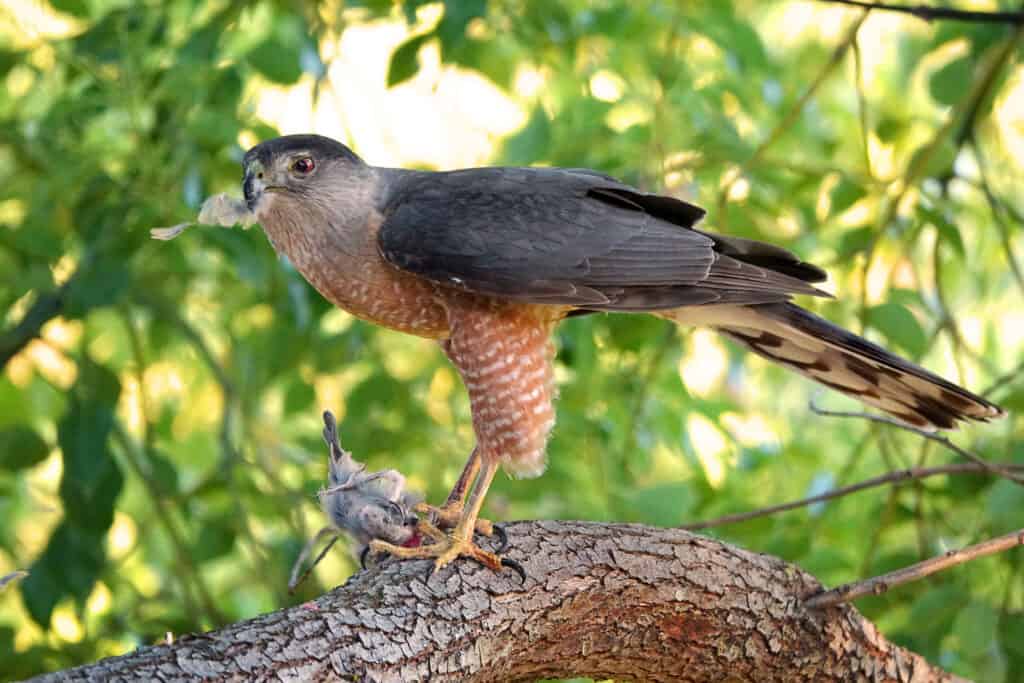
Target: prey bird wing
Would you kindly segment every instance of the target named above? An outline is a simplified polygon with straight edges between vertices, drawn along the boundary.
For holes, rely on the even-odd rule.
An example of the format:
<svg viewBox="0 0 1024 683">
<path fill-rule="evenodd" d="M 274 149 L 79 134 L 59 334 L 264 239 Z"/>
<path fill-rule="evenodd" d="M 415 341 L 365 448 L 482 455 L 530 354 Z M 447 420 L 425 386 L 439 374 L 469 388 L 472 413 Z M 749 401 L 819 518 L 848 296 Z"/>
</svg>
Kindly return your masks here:
<svg viewBox="0 0 1024 683">
<path fill-rule="evenodd" d="M 482 168 L 444 173 L 408 174 L 394 187 L 381 211 L 385 217 L 378 234 L 380 253 L 394 266 L 434 281 L 492 297 L 526 303 L 561 304 L 589 310 L 644 311 L 714 303 L 752 304 L 786 301 L 796 294 L 825 295 L 811 284 L 825 278 L 824 272 L 774 245 L 705 233 L 693 227 L 705 213 L 701 208 L 670 197 L 647 194 L 601 174 L 577 169 Z"/>
</svg>

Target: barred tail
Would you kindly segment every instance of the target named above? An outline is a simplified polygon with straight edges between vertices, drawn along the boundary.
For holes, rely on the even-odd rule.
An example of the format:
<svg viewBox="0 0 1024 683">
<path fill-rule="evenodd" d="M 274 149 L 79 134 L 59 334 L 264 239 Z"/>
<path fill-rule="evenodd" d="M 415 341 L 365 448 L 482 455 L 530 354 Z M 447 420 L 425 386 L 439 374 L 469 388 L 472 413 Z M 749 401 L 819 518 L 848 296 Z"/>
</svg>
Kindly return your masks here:
<svg viewBox="0 0 1024 683">
<path fill-rule="evenodd" d="M 758 305 L 713 307 L 721 310 L 709 314 L 695 316 L 681 308 L 678 316 L 665 315 L 680 321 L 711 325 L 759 355 L 792 368 L 816 381 L 879 409 L 909 424 L 926 429 L 946 429 L 955 427 L 959 420 L 988 420 L 1006 414 L 998 406 L 838 326 L 791 303 L 772 303 Z"/>
</svg>

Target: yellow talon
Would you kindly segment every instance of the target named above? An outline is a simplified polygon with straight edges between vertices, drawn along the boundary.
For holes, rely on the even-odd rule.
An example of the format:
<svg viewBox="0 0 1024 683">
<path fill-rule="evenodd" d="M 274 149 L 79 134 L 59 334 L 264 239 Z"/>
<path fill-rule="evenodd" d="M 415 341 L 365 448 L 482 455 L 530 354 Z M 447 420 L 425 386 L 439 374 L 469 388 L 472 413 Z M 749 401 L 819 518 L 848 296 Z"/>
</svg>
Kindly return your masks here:
<svg viewBox="0 0 1024 683">
<path fill-rule="evenodd" d="M 370 549 L 404 559 L 419 558 L 435 558 L 434 572 L 461 556 L 470 558 L 498 572 L 503 565 L 501 560 L 495 553 L 483 550 L 473 540 L 474 532 L 479 529 L 485 533 L 493 533 L 493 525 L 488 521 L 478 519 L 484 496 L 493 478 L 497 466 L 497 462 L 489 462 L 483 469 L 465 506 L 461 500 L 451 501 L 440 508 L 419 504 L 416 511 L 436 513 L 438 526 L 421 520 L 417 527 L 433 542 L 414 547 L 402 547 L 376 540 L 371 542 Z M 447 535 L 440 532 L 438 527 L 451 527 L 454 521 L 454 527 Z"/>
<path fill-rule="evenodd" d="M 413 509 L 416 512 L 428 516 L 437 527 L 444 529 L 452 529 L 456 527 L 463 515 L 464 505 L 461 499 L 441 506 L 436 506 L 423 502 L 416 504 Z M 494 532 L 493 524 L 490 520 L 478 518 L 475 523 L 475 532 L 487 536 L 492 536 Z"/>
<path fill-rule="evenodd" d="M 442 534 L 440 538 L 432 537 L 433 542 L 415 547 L 403 547 L 377 540 L 371 541 L 370 546 L 372 551 L 385 553 L 402 559 L 435 558 L 434 571 L 440 569 L 457 558 L 463 556 L 468 557 L 496 571 L 501 569 L 502 565 L 501 559 L 494 553 L 482 549 L 470 538 L 461 538 L 454 533 L 447 535 Z"/>
</svg>

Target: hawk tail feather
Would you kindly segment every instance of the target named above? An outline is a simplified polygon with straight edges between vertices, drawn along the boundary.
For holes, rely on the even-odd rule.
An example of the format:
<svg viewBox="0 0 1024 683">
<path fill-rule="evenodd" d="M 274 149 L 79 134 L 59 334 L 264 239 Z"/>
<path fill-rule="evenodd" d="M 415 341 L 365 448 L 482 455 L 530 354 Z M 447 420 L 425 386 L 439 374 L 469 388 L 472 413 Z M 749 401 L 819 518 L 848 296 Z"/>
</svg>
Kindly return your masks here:
<svg viewBox="0 0 1024 683">
<path fill-rule="evenodd" d="M 955 427 L 958 421 L 969 420 L 987 421 L 1005 414 L 998 406 L 892 353 L 869 341 L 789 302 L 735 307 L 734 321 L 724 324 L 720 315 L 715 327 L 755 353 L 786 366 L 818 382 L 848 395 L 916 427 L 927 429 L 947 429 Z"/>
</svg>

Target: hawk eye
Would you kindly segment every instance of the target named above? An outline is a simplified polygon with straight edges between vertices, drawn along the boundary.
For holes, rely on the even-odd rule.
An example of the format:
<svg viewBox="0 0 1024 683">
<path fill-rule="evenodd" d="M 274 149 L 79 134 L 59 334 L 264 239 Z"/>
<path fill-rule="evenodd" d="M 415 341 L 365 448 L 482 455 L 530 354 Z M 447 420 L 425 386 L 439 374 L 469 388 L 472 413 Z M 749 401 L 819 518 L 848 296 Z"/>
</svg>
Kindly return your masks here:
<svg viewBox="0 0 1024 683">
<path fill-rule="evenodd" d="M 291 168 L 292 171 L 300 175 L 307 175 L 315 169 L 315 163 L 313 159 L 307 156 L 308 157 L 301 157 L 297 159 L 292 163 Z"/>
</svg>

